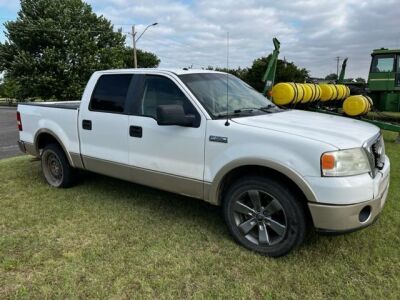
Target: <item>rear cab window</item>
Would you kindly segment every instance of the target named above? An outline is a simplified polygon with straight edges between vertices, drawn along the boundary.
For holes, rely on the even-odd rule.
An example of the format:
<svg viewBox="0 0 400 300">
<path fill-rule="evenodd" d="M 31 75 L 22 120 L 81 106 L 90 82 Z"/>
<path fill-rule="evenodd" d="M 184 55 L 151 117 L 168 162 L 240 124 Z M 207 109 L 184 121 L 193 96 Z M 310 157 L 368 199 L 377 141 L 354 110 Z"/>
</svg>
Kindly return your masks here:
<svg viewBox="0 0 400 300">
<path fill-rule="evenodd" d="M 106 75 L 101 75 L 98 80 L 92 94 L 89 106 L 89 111 L 94 111 L 114 113 L 125 113 L 125 105 L 127 98 L 128 92 L 130 88 L 133 77 L 133 74 L 108 74 Z"/>
</svg>

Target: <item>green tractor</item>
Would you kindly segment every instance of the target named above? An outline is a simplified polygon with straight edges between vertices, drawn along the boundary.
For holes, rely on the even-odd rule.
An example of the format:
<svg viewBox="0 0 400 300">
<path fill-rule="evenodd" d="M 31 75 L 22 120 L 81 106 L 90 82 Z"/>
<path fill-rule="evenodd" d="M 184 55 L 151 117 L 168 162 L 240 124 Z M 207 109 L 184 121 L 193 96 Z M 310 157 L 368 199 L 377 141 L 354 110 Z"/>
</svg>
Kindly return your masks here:
<svg viewBox="0 0 400 300">
<path fill-rule="evenodd" d="M 396 113 L 400 112 L 400 49 L 388 49 L 382 48 L 373 50 L 371 55 L 372 57 L 368 79 L 368 83 L 350 82 L 346 82 L 344 78 L 347 62 L 347 57 L 343 62 L 341 72 L 337 83 L 348 85 L 353 94 L 358 93 L 370 95 L 374 102 L 374 106 L 378 111 L 385 112 L 391 112 Z M 400 115 L 400 114 L 390 114 L 393 116 Z"/>
<path fill-rule="evenodd" d="M 372 57 L 368 81 L 368 86 L 366 90 L 374 102 L 375 107 L 380 111 L 387 112 L 400 112 L 400 49 L 394 50 L 381 48 L 373 51 L 371 55 Z"/>
<path fill-rule="evenodd" d="M 357 117 L 358 119 L 372 123 L 385 130 L 399 132 L 399 136 L 398 140 L 400 143 L 400 49 L 388 49 L 383 48 L 374 50 L 371 55 L 372 57 L 368 79 L 368 83 L 352 82 L 344 80 L 347 61 L 347 57 L 343 62 L 341 71 L 337 83 L 348 86 L 352 95 L 365 95 L 372 99 L 373 105 L 373 111 L 365 115 Z M 263 79 L 265 86 L 263 93 L 268 97 L 270 96 L 274 83 L 276 69 L 276 65 L 280 48 L 280 42 L 274 37 L 273 42 L 275 48 L 273 52 Z M 315 102 L 315 105 L 297 106 L 296 108 L 312 110 L 327 113 L 344 115 L 339 107 L 324 107 L 321 102 Z"/>
</svg>

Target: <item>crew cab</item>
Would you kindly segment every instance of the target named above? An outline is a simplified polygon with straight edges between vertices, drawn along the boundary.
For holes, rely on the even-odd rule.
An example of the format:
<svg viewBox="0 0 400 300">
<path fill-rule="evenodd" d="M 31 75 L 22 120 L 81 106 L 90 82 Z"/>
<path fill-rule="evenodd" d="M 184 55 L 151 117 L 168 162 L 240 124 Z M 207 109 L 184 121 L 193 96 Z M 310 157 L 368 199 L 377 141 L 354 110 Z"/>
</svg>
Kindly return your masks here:
<svg viewBox="0 0 400 300">
<path fill-rule="evenodd" d="M 99 71 L 94 73 L 88 82 L 80 101 L 31 103 L 18 104 L 17 117 L 20 134 L 19 146 L 22 151 L 40 158 L 44 177 L 52 187 L 66 188 L 74 183 L 76 169 L 82 169 L 200 199 L 222 207 L 227 226 L 234 239 L 246 248 L 270 256 L 282 256 L 301 244 L 309 224 L 318 231 L 341 233 L 359 229 L 371 224 L 382 210 L 388 195 L 390 163 L 386 155 L 382 135 L 376 126 L 357 120 L 324 114 L 277 107 L 261 94 L 239 79 L 226 73 L 202 70 L 127 69 Z"/>
</svg>

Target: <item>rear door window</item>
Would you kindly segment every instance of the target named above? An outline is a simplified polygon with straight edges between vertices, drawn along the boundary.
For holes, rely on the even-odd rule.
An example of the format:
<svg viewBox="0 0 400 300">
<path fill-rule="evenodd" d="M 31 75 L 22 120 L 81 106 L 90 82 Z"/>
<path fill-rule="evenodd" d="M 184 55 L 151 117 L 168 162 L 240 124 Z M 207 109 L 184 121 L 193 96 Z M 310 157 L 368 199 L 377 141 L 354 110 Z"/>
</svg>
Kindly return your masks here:
<svg viewBox="0 0 400 300">
<path fill-rule="evenodd" d="M 89 107 L 90 111 L 95 111 L 115 113 L 123 113 L 125 109 L 125 104 L 129 89 L 133 76 L 132 74 L 112 74 L 108 75 L 102 75 L 98 80 L 92 95 Z"/>
</svg>

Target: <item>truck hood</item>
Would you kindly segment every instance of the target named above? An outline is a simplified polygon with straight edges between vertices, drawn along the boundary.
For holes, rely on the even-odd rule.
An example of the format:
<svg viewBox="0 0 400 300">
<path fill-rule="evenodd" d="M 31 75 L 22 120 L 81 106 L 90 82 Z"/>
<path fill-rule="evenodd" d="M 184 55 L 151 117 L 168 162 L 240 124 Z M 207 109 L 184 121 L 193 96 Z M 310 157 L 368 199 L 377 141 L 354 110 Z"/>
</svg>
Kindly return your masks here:
<svg viewBox="0 0 400 300">
<path fill-rule="evenodd" d="M 310 112 L 298 110 L 289 110 L 284 112 L 253 116 L 236 118 L 232 120 L 239 124 L 271 130 L 283 132 L 296 135 L 326 143 L 338 148 L 343 149 L 359 147 L 365 142 L 379 133 L 379 127 L 368 123 L 349 118 L 320 113 Z"/>
</svg>

